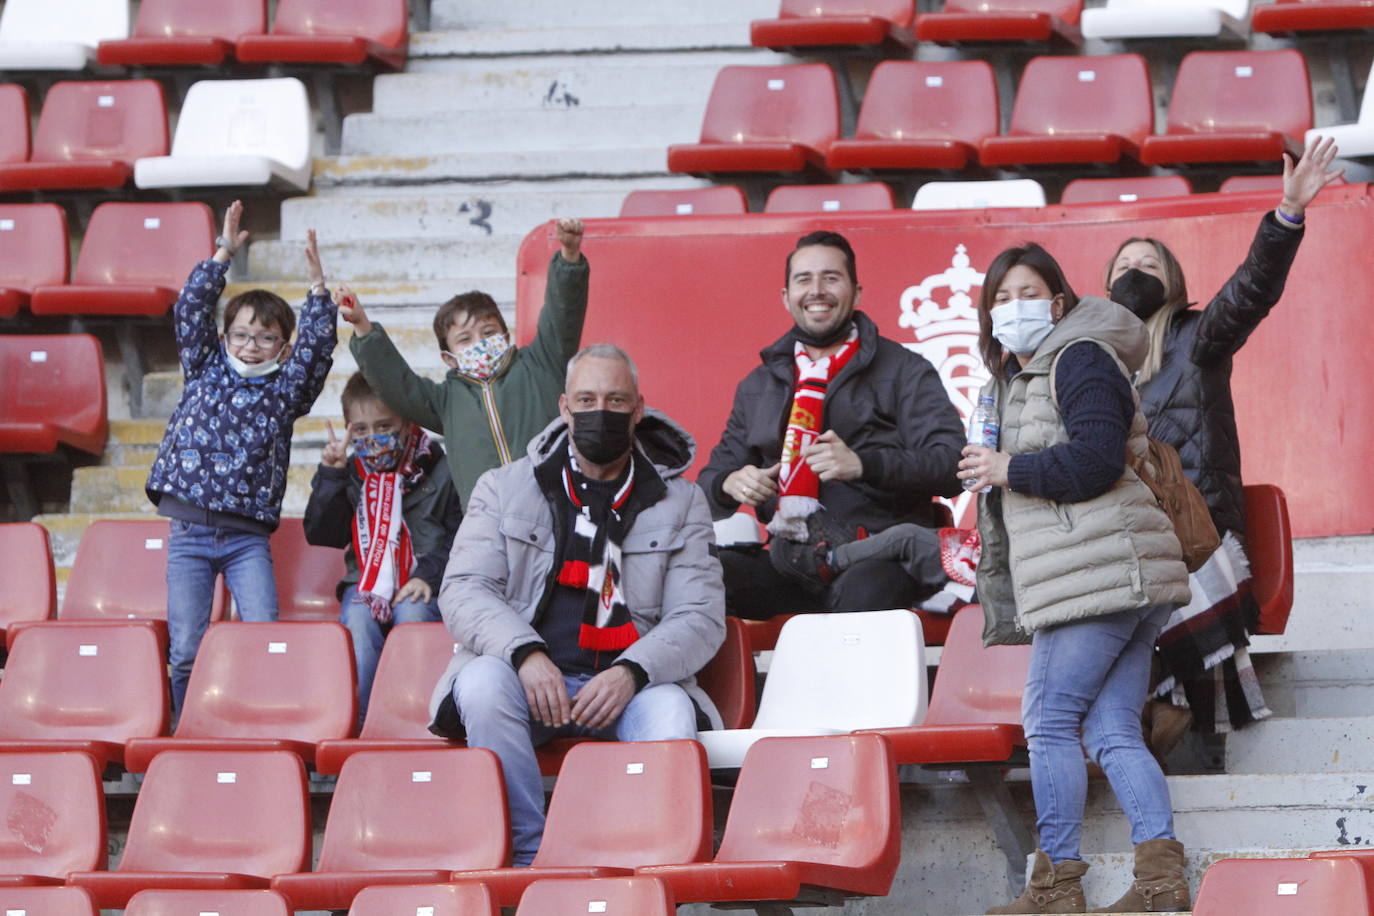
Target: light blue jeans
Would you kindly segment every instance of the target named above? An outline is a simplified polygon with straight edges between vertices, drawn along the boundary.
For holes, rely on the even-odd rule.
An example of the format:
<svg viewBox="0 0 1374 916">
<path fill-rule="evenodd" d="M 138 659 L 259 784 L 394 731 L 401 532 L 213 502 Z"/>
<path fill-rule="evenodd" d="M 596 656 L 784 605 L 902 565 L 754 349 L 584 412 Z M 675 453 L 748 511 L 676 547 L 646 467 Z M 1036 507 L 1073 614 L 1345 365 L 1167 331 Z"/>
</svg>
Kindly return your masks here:
<svg viewBox="0 0 1374 916">
<path fill-rule="evenodd" d="M 1142 738 L 1141 714 L 1148 690 L 1153 646 L 1173 607 L 1161 605 L 1114 613 L 1041 630 L 1034 634 L 1022 715 L 1030 753 L 1030 763 L 1040 845 L 1053 863 L 1079 858 L 1087 784 L 1084 750 L 1103 769 L 1132 827 L 1133 842 L 1174 837 L 1171 804 L 1166 779 Z"/>
<path fill-rule="evenodd" d="M 222 573 L 236 603 L 240 619 L 247 621 L 276 621 L 278 613 L 278 601 L 268 537 L 230 529 L 202 525 L 174 518 L 170 520 L 167 573 L 168 593 L 167 615 L 173 716 L 179 716 L 193 663 L 208 624 L 213 601 L 216 575 Z"/>
<path fill-rule="evenodd" d="M 384 627 L 372 615 L 370 608 L 358 596 L 356 586 L 348 586 L 341 598 L 340 622 L 350 631 L 355 659 L 358 696 L 358 718 L 361 723 L 365 718 L 378 663 L 386 635 L 394 625 L 403 623 L 439 621 L 441 617 L 437 602 L 437 593 L 429 603 L 408 599 L 395 604 L 392 609 L 393 620 Z"/>
<path fill-rule="evenodd" d="M 545 820 L 543 782 L 534 748 L 556 737 L 594 737 L 633 741 L 696 738 L 696 709 L 685 691 L 675 684 L 649 686 L 635 695 L 617 721 L 597 732 L 573 724 L 560 728 L 551 728 L 532 721 L 524 689 L 513 667 L 506 660 L 492 656 L 481 656 L 463 666 L 454 684 L 453 695 L 466 732 L 468 746 L 487 748 L 495 752 L 501 761 L 510 808 L 514 865 L 528 866 L 540 845 Z M 590 676 L 564 676 L 570 700 L 590 680 Z"/>
</svg>

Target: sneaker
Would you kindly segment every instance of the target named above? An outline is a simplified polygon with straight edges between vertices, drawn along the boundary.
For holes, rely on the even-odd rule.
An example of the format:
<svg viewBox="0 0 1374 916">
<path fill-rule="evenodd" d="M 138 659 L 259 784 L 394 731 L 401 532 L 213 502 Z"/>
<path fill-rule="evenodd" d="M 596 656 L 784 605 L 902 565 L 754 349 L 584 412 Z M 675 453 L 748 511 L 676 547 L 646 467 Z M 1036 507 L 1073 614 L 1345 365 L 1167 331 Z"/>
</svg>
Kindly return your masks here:
<svg viewBox="0 0 1374 916">
<path fill-rule="evenodd" d="M 802 543 L 779 537 L 770 538 L 769 553 L 772 564 L 779 573 L 813 593 L 821 593 L 837 575 L 829 564 L 833 549 L 856 538 L 855 532 L 848 530 L 822 507 L 807 518 L 808 539 Z"/>
</svg>

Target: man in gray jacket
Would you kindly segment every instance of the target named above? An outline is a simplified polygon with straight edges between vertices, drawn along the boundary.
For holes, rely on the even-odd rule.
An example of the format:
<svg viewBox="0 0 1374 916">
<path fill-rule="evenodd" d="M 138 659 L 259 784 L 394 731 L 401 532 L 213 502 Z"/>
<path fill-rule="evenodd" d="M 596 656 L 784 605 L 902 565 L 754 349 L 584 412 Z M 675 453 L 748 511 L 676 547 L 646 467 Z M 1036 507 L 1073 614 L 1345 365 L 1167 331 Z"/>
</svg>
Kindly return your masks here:
<svg viewBox="0 0 1374 916">
<path fill-rule="evenodd" d="M 514 864 L 528 865 L 540 844 L 544 822 L 543 784 L 534 748 L 555 737 L 588 736 L 628 741 L 693 738 L 699 728 L 720 726 L 719 714 L 693 680 L 724 639 L 724 588 L 704 493 L 682 477 L 696 450 L 691 437 L 666 416 L 644 406 L 634 365 L 622 350 L 606 343 L 584 348 L 570 361 L 558 418 L 529 444 L 525 458 L 485 473 L 478 481 L 451 554 L 439 598 L 442 617 L 460 645 L 431 698 L 432 732 L 493 750 L 502 762 L 511 812 Z"/>
</svg>

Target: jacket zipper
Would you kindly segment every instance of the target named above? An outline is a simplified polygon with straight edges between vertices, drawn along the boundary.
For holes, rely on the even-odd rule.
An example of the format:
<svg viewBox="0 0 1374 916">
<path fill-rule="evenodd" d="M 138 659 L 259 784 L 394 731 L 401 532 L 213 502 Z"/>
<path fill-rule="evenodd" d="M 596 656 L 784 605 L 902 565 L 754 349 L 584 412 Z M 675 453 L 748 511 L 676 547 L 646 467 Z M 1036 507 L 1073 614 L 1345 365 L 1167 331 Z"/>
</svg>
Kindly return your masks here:
<svg viewBox="0 0 1374 916">
<path fill-rule="evenodd" d="M 482 382 L 481 388 L 483 404 L 501 465 L 509 464 L 512 459 L 499 414 L 496 407 L 491 386 L 488 382 Z"/>
</svg>

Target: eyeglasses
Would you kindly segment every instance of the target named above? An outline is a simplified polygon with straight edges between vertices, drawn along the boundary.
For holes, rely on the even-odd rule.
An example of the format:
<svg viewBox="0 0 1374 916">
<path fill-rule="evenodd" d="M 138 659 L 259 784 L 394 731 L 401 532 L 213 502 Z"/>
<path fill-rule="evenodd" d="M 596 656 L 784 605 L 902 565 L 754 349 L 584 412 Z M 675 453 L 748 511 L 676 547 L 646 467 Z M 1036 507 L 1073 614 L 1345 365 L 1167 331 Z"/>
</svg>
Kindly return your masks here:
<svg viewBox="0 0 1374 916">
<path fill-rule="evenodd" d="M 247 346 L 251 341 L 259 350 L 271 350 L 280 344 L 284 338 L 278 335 L 269 333 L 252 334 L 241 330 L 233 330 L 226 335 L 230 344 L 239 347 Z"/>
</svg>

